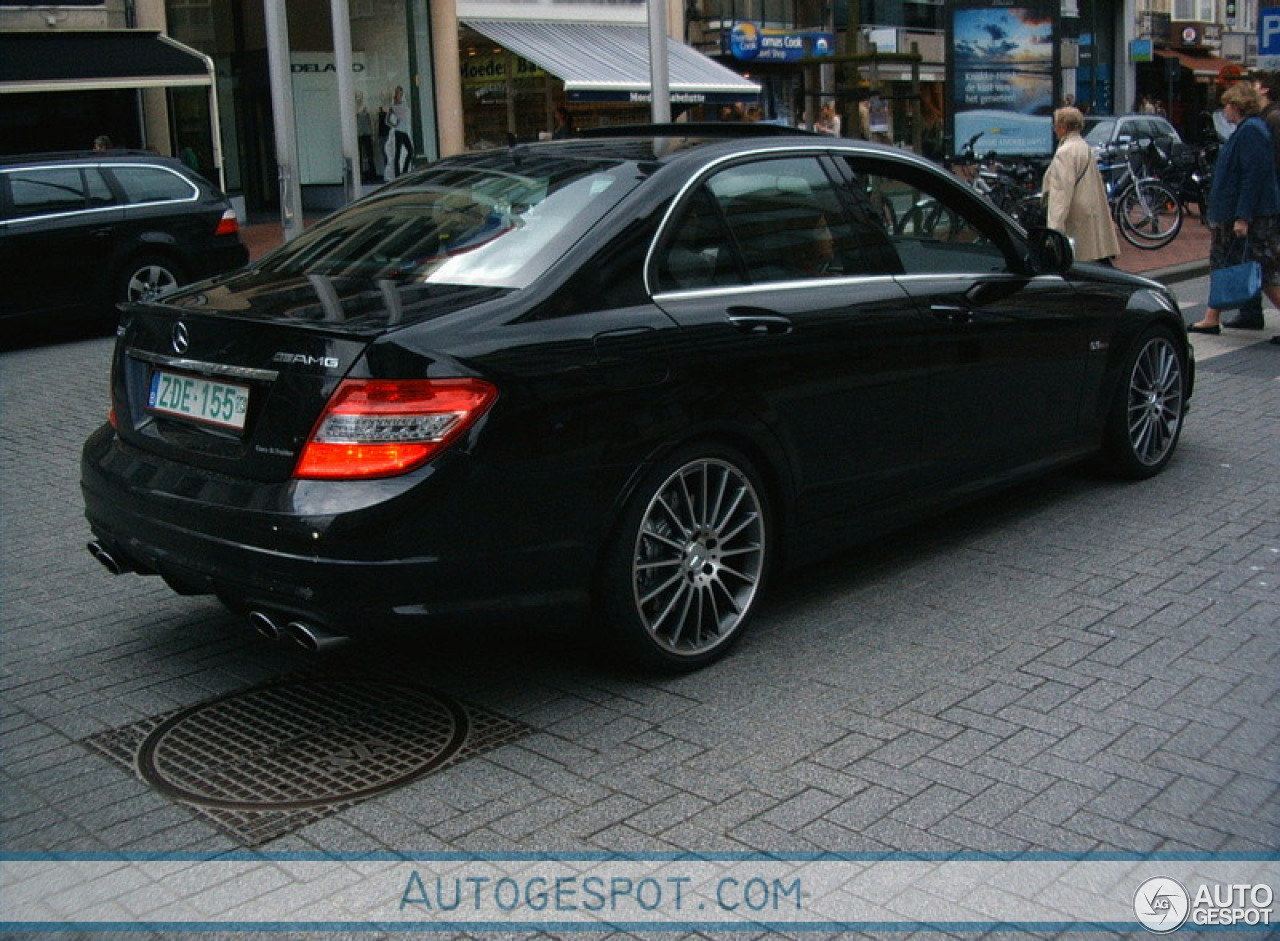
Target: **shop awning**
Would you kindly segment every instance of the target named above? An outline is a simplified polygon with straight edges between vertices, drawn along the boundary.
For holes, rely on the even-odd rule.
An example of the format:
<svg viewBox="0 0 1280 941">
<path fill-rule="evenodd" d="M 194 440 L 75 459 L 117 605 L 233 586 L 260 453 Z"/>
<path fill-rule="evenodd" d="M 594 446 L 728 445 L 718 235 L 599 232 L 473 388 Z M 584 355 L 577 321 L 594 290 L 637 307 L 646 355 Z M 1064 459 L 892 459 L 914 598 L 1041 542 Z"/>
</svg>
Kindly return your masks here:
<svg viewBox="0 0 1280 941">
<path fill-rule="evenodd" d="M 563 81 L 570 101 L 601 101 L 646 102 L 651 99 L 648 32 L 645 26 L 591 23 L 476 20 L 467 18 L 464 23 L 510 51 L 530 61 Z M 675 104 L 728 103 L 753 100 L 760 94 L 760 86 L 683 44 L 667 38 L 670 99 Z"/>
<path fill-rule="evenodd" d="M 1156 55 L 1163 58 L 1176 58 L 1182 67 L 1191 71 L 1196 78 L 1216 78 L 1224 67 L 1237 64 L 1229 60 L 1206 54 L 1198 55 L 1177 50 L 1166 50 L 1156 49 Z"/>
<path fill-rule="evenodd" d="M 211 63 L 201 54 L 154 31 L 132 30 L 97 30 L 75 31 L 50 30 L 46 31 L 0 31 L 0 93 L 79 91 L 123 88 L 209 86 L 213 81 Z"/>
</svg>

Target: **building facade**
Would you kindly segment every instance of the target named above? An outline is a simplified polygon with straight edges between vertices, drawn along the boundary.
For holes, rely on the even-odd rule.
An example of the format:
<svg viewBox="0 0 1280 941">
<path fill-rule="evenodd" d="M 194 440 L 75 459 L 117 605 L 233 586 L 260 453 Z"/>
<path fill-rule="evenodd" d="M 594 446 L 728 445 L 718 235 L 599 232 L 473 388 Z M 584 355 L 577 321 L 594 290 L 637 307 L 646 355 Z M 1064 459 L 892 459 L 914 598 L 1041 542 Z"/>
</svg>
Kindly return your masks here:
<svg viewBox="0 0 1280 941">
<path fill-rule="evenodd" d="M 94 30 L 149 30 L 173 39 L 209 68 L 208 76 L 154 76 L 86 84 L 23 81 L 18 64 L 0 62 L 0 149 L 19 151 L 84 148 L 100 133 L 118 143 L 182 156 L 239 196 L 250 212 L 269 212 L 281 205 L 281 159 L 272 53 L 285 55 L 297 157 L 289 179 L 300 186 L 306 208 L 325 210 L 388 178 L 388 167 L 474 148 L 553 135 L 561 122 L 578 128 L 649 120 L 646 0 L 67 0 L 55 5 L 0 2 L 0 33 L 57 35 Z M 1025 22 L 1046 24 L 1031 38 L 1044 52 L 1047 75 L 1025 81 L 1036 88 L 1008 106 L 1040 119 L 1069 96 L 1093 113 L 1122 113 L 1155 102 L 1193 139 L 1201 112 L 1212 109 L 1229 67 L 1249 68 L 1256 55 L 1257 0 L 939 0 L 665 0 L 673 115 L 698 120 L 753 118 L 812 128 L 826 105 L 840 118 L 841 134 L 881 139 L 938 157 L 958 151 L 957 112 L 982 105 L 989 75 L 970 82 L 977 105 L 960 98 L 961 60 L 994 50 L 965 43 L 959 10 L 996 11 L 966 14 L 990 34 L 997 13 L 1021 10 Z M 281 14 L 288 34 L 274 39 L 268 12 Z"/>
</svg>

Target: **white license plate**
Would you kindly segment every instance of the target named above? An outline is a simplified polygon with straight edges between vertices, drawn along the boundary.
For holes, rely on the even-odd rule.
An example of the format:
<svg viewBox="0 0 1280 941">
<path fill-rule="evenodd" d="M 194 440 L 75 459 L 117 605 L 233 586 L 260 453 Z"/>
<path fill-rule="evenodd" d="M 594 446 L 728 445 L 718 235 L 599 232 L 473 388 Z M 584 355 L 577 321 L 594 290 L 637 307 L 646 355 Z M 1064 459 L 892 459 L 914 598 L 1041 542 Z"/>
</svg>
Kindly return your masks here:
<svg viewBox="0 0 1280 941">
<path fill-rule="evenodd" d="M 148 409 L 155 412 L 177 416 L 220 427 L 241 430 L 245 426 L 249 390 L 247 386 L 212 381 L 198 377 L 156 370 L 152 376 L 148 401 Z"/>
</svg>

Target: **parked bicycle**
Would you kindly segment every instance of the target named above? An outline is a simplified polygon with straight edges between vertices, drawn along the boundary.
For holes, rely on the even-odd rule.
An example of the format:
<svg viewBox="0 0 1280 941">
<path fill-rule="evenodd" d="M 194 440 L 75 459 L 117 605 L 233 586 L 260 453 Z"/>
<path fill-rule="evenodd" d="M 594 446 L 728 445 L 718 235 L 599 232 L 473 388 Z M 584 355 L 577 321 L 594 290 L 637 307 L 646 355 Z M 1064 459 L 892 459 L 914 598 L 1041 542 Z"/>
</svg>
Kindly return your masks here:
<svg viewBox="0 0 1280 941">
<path fill-rule="evenodd" d="M 1040 185 L 1047 162 L 1046 158 L 1027 156 L 1000 156 L 993 152 L 979 158 L 975 152 L 975 145 L 983 134 L 979 133 L 970 138 L 961 149 L 961 153 L 946 163 L 948 169 L 968 182 L 973 189 L 1028 229 L 1045 224 L 1045 214 Z"/>
<path fill-rule="evenodd" d="M 1150 250 L 1162 248 L 1174 239 L 1181 229 L 1184 214 L 1182 202 L 1176 192 L 1152 174 L 1145 160 L 1146 145 L 1130 145 L 1104 149 L 1099 167 L 1103 177 L 1111 210 L 1122 236 L 1135 247 Z"/>
<path fill-rule="evenodd" d="M 1213 167 L 1220 144 L 1215 142 L 1199 147 L 1175 141 L 1166 146 L 1161 146 L 1159 142 L 1152 142 L 1149 167 L 1152 176 L 1157 176 L 1176 193 L 1183 206 L 1184 213 L 1190 213 L 1193 203 L 1202 224 L 1207 225 L 1208 198 L 1211 190 Z"/>
</svg>

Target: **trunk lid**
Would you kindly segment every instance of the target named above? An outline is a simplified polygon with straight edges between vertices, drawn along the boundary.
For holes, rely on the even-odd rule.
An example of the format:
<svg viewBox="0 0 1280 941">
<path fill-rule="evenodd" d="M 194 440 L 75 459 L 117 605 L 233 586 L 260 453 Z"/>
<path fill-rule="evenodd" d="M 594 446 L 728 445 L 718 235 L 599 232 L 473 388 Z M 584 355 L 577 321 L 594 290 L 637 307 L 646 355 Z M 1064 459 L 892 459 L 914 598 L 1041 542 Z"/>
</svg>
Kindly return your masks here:
<svg viewBox="0 0 1280 941">
<path fill-rule="evenodd" d="M 157 302 L 126 309 L 115 352 L 112 395 L 117 430 L 122 439 L 153 454 L 229 476 L 279 482 L 290 478 L 302 448 L 337 384 L 357 366 L 369 344 L 390 328 L 446 314 L 505 292 L 490 289 L 323 278 L 313 276 L 269 277 L 251 271 L 184 289 Z"/>
</svg>

